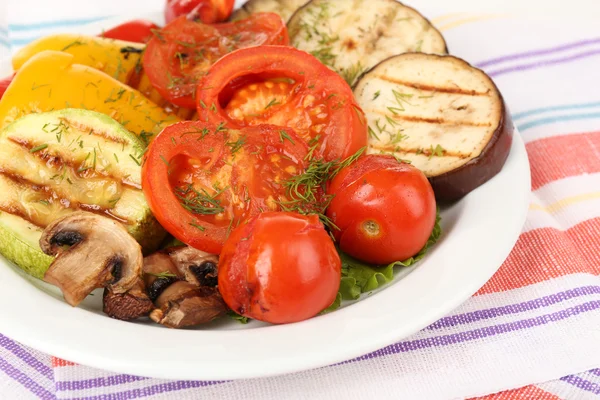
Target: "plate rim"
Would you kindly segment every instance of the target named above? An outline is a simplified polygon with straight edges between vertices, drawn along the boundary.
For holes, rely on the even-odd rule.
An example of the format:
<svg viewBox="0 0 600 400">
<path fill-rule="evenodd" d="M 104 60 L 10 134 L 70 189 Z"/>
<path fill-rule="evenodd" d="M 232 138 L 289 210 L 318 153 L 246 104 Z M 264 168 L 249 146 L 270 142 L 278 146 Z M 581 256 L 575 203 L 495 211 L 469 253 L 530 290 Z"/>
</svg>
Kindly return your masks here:
<svg viewBox="0 0 600 400">
<path fill-rule="evenodd" d="M 516 169 L 521 173 L 511 183 L 514 206 L 509 230 L 510 237 L 505 238 L 501 249 L 497 249 L 494 260 L 487 263 L 496 265 L 477 272 L 479 276 L 458 288 L 451 300 L 415 317 L 408 328 L 391 328 L 384 332 L 375 332 L 371 329 L 361 328 L 361 332 L 372 335 L 355 341 L 348 341 L 361 323 L 374 323 L 363 317 L 347 317 L 353 309 L 357 313 L 372 304 L 394 299 L 392 287 L 403 281 L 405 287 L 415 280 L 419 281 L 419 269 L 374 295 L 333 313 L 294 324 L 227 331 L 215 330 L 183 330 L 177 331 L 118 321 L 78 308 L 72 308 L 62 301 L 47 295 L 12 265 L 0 258 L 0 282 L 12 282 L 7 289 L 0 291 L 0 300 L 9 301 L 16 295 L 30 294 L 29 303 L 41 298 L 44 303 L 45 316 L 30 303 L 27 309 L 39 319 L 27 322 L 15 310 L 0 314 L 0 324 L 3 334 L 36 349 L 70 361 L 114 372 L 168 379 L 187 379 L 202 380 L 241 379 L 273 376 L 321 367 L 349 360 L 379 349 L 413 334 L 451 312 L 484 285 L 499 268 L 518 239 L 525 221 L 529 204 L 530 188 L 530 169 L 524 143 L 515 126 L 510 154 L 502 171 L 491 182 L 507 177 L 507 168 Z M 280 334 L 293 336 L 293 332 L 308 332 L 326 318 L 340 322 L 325 324 L 339 327 L 339 332 L 322 332 L 321 339 L 330 341 L 328 346 L 321 347 L 321 353 L 296 351 L 293 359 L 280 351 L 266 355 L 255 349 L 248 348 L 253 361 L 244 360 L 239 345 L 228 350 L 239 352 L 240 359 L 234 364 L 235 358 L 225 361 L 213 356 L 214 368 L 206 368 L 206 362 L 196 360 L 188 354 L 181 354 L 173 359 L 166 357 L 170 350 L 187 350 L 179 344 L 166 346 L 156 342 L 153 353 L 139 359 L 123 356 L 127 349 L 123 344 L 115 344 L 114 348 L 105 346 L 95 352 L 89 340 L 80 330 L 98 321 L 98 317 L 102 318 L 99 331 L 116 331 L 130 338 L 143 337 L 148 328 L 156 332 L 150 335 L 155 340 L 162 337 L 192 345 L 197 334 L 227 350 L 227 342 L 239 340 L 240 331 L 251 337 L 257 342 L 272 346 L 271 336 Z M 82 34 L 100 31 L 102 26 L 107 26 L 127 20 L 127 15 L 96 22 L 77 29 Z M 467 201 L 491 190 L 489 182 L 457 204 Z M 435 258 L 436 247 L 420 264 Z M 306 338 L 296 338 L 297 345 L 306 346 Z M 10 59 L 0 60 L 0 70 L 4 62 L 10 64 Z M 57 319 L 54 313 L 69 315 Z M 197 353 L 199 349 L 194 348 L 187 351 Z M 427 298 L 418 298 L 426 305 Z M 136 356 L 141 353 L 136 346 Z M 381 323 L 382 315 L 376 319 Z"/>
</svg>

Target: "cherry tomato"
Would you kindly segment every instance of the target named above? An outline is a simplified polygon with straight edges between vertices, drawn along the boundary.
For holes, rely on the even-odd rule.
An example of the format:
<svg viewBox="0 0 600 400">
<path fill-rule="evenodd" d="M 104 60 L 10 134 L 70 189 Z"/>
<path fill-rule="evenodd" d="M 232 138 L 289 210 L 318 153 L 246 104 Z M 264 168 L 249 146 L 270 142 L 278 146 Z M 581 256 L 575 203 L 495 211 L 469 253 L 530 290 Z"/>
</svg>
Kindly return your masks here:
<svg viewBox="0 0 600 400">
<path fill-rule="evenodd" d="M 107 38 L 127 41 L 141 43 L 147 43 L 153 36 L 153 30 L 160 29 L 157 25 L 149 21 L 143 20 L 132 20 L 119 25 L 102 33 L 100 36 Z"/>
<path fill-rule="evenodd" d="M 234 0 L 167 0 L 165 10 L 165 20 L 168 23 L 180 16 L 187 16 L 191 19 L 197 19 L 205 23 L 210 23 L 221 22 L 227 20 L 231 14 L 234 6 Z"/>
<path fill-rule="evenodd" d="M 281 209 L 280 203 L 288 201 L 284 183 L 292 177 L 303 173 L 306 167 L 307 146 L 289 129 L 265 125 L 238 130 L 227 129 L 222 125 L 212 125 L 197 121 L 186 121 L 169 126 L 158 135 L 148 149 L 142 171 L 142 187 L 149 205 L 157 219 L 165 229 L 182 242 L 201 250 L 218 254 L 224 242 L 234 228 L 259 212 Z"/>
<path fill-rule="evenodd" d="M 311 154 L 327 161 L 346 158 L 367 145 L 367 128 L 363 112 L 355 101 L 352 90 L 342 78 L 308 53 L 290 47 L 280 46 L 261 46 L 246 48 L 229 53 L 215 63 L 199 83 L 196 98 L 198 102 L 198 113 L 201 119 L 212 121 L 227 120 L 229 126 L 242 127 L 267 123 L 292 128 L 313 148 Z M 215 104 L 217 110 L 206 108 L 204 104 Z"/>
<path fill-rule="evenodd" d="M 436 201 L 430 184 L 422 172 L 409 164 L 398 162 L 393 156 L 367 155 L 342 170 L 330 183 L 327 193 L 334 196 L 327 211 L 327 216 L 332 219 L 340 230 L 332 230 L 341 250 L 358 259 L 375 264 L 386 264 L 407 259 L 420 251 L 426 243 L 434 227 L 436 215 Z"/>
<path fill-rule="evenodd" d="M 15 75 L 15 73 L 12 74 L 12 75 L 3 79 L 0 79 L 0 99 L 2 98 L 5 92 L 12 81 Z"/>
<path fill-rule="evenodd" d="M 272 323 L 287 323 L 300 321 L 313 317 L 333 303 L 339 289 L 341 274 L 341 261 L 332 241 L 316 215 L 307 216 L 286 212 L 267 212 L 257 216 L 237 228 L 226 242 L 220 257 L 218 276 L 218 288 L 228 306 L 239 314 L 251 318 Z"/>
<path fill-rule="evenodd" d="M 183 17 L 176 19 L 159 31 L 155 31 L 155 37 L 148 43 L 143 59 L 144 69 L 151 83 L 164 98 L 179 106 L 191 109 L 196 108 L 195 94 L 198 82 L 213 63 L 224 55 L 236 49 L 267 44 L 289 44 L 286 26 L 279 15 L 271 13 L 257 13 L 237 22 L 209 25 L 190 21 Z"/>
</svg>

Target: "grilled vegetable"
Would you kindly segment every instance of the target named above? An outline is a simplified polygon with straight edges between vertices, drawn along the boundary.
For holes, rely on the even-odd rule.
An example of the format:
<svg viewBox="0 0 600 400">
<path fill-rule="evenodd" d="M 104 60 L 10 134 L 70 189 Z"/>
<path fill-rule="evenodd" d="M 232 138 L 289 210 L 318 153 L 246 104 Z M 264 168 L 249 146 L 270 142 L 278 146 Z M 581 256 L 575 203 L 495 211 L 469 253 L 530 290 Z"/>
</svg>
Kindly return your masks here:
<svg viewBox="0 0 600 400">
<path fill-rule="evenodd" d="M 392 154 L 398 158 L 409 161 L 428 176 L 438 200 L 455 200 L 465 195 L 491 178 L 500 171 L 509 153 L 513 131 L 513 125 L 500 93 L 491 79 L 484 73 L 458 58 L 414 53 L 393 57 L 379 64 L 361 78 L 354 91 L 357 100 L 365 112 L 369 125 L 369 154 Z"/>
<path fill-rule="evenodd" d="M 0 199 L 0 252 L 32 275 L 41 278 L 52 259 L 42 253 L 37 245 L 43 229 L 57 219 L 78 210 L 85 210 L 104 215 L 123 223 L 131 235 L 148 251 L 153 250 L 164 237 L 164 231 L 152 216 L 141 189 L 141 156 L 144 149 L 143 142 L 109 117 L 96 112 L 72 109 L 65 109 L 46 113 L 32 114 L 22 118 L 0 131 Z"/>
<path fill-rule="evenodd" d="M 283 20 L 287 22 L 290 18 L 299 8 L 308 3 L 308 0 L 249 0 L 240 8 L 233 13 L 231 19 L 235 21 L 246 18 L 251 14 L 261 12 L 272 12 L 281 16 Z"/>
<path fill-rule="evenodd" d="M 148 100 L 139 92 L 121 83 L 104 73 L 93 68 L 75 63 L 75 57 L 67 53 L 52 51 L 45 51 L 32 57 L 21 67 L 0 102 L 0 129 L 22 116 L 39 112 L 75 107 L 101 112 L 120 122 L 124 127 L 148 141 L 166 126 L 178 121 L 177 117 L 168 113 Z"/>
<path fill-rule="evenodd" d="M 394 0 L 366 0 L 344 1 L 312 0 L 294 14 L 288 23 L 288 27 L 292 45 L 297 48 L 309 52 L 342 75 L 350 85 L 354 84 L 361 73 L 388 57 L 408 52 L 419 52 L 439 54 L 447 54 L 446 44 L 441 34 L 417 11 Z"/>
<path fill-rule="evenodd" d="M 12 61 L 14 70 L 18 70 L 31 58 L 41 52 L 48 50 L 65 52 L 73 56 L 72 63 L 92 67 L 137 90 L 148 99 L 168 112 L 172 112 L 182 119 L 190 119 L 194 113 L 174 106 L 163 98 L 153 87 L 143 70 L 141 59 L 145 46 L 142 44 L 100 37 L 68 34 L 58 34 L 41 38 L 29 44 L 23 48 L 14 56 Z"/>
<path fill-rule="evenodd" d="M 145 46 L 142 44 L 99 37 L 70 34 L 58 34 L 43 37 L 30 43 L 17 52 L 13 57 L 12 62 L 14 70 L 18 71 L 30 58 L 43 51 L 50 50 L 66 52 L 73 56 L 73 63 L 87 65 L 103 72 L 126 84 L 129 76 L 135 72 L 136 66 L 140 65 L 142 52 Z"/>
</svg>

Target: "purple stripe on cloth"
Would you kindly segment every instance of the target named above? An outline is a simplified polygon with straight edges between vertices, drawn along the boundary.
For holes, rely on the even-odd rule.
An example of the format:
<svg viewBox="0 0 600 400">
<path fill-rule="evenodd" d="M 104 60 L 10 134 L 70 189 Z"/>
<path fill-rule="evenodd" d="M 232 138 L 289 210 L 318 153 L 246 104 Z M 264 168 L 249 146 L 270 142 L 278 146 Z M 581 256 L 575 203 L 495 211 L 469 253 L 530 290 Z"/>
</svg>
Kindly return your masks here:
<svg viewBox="0 0 600 400">
<path fill-rule="evenodd" d="M 600 369 L 595 369 L 588 371 L 590 373 L 597 376 L 600 376 Z"/>
<path fill-rule="evenodd" d="M 528 64 L 519 65 L 493 71 L 486 71 L 489 76 L 494 77 L 513 72 L 517 72 L 529 70 L 538 69 L 547 66 L 556 65 L 570 62 L 575 61 L 579 59 L 600 55 L 600 49 L 597 49 L 567 57 L 551 60 L 546 60 L 532 63 Z"/>
<path fill-rule="evenodd" d="M 21 384 L 24 387 L 37 396 L 41 399 L 46 400 L 55 400 L 56 396 L 41 386 L 32 379 L 6 361 L 4 358 L 0 357 L 0 370 L 4 372 L 7 376 Z"/>
<path fill-rule="evenodd" d="M 554 47 L 536 50 L 504 56 L 479 63 L 476 66 L 480 68 L 505 62 L 506 61 L 516 60 L 526 58 L 530 58 L 536 56 L 544 55 L 572 49 L 592 44 L 600 43 L 600 38 L 593 38 Z"/>
<path fill-rule="evenodd" d="M 600 394 L 600 385 L 581 378 L 575 375 L 571 375 L 564 377 L 560 378 L 560 380 L 566 382 L 583 390 L 596 394 Z"/>
<path fill-rule="evenodd" d="M 140 398 L 165 393 L 194 388 L 205 387 L 223 383 L 227 381 L 174 381 L 155 385 L 116 393 L 80 398 L 75 398 L 71 400 L 124 400 Z"/>
<path fill-rule="evenodd" d="M 113 386 L 149 379 L 149 378 L 122 374 L 112 376 L 104 377 L 75 381 L 57 381 L 55 385 L 57 391 L 65 391 L 82 390 L 86 389 Z"/>
<path fill-rule="evenodd" d="M 0 346 L 8 350 L 15 355 L 20 359 L 37 371 L 42 375 L 52 381 L 54 376 L 51 368 L 40 361 L 16 343 L 4 335 L 0 334 Z"/>
<path fill-rule="evenodd" d="M 487 309 L 445 317 L 426 328 L 428 330 L 433 330 L 451 327 L 475 322 L 500 316 L 520 313 L 546 307 L 571 299 L 583 296 L 595 294 L 600 294 L 600 286 L 584 286 L 557 293 L 528 301 L 494 308 Z"/>
<path fill-rule="evenodd" d="M 568 308 L 554 313 L 547 314 L 532 318 L 506 323 L 495 325 L 454 334 L 444 335 L 428 338 L 400 342 L 357 358 L 340 363 L 343 364 L 381 357 L 386 355 L 402 353 L 434 347 L 442 347 L 475 340 L 528 329 L 567 319 L 580 314 L 600 309 L 600 301 L 591 301 L 577 306 Z"/>
</svg>

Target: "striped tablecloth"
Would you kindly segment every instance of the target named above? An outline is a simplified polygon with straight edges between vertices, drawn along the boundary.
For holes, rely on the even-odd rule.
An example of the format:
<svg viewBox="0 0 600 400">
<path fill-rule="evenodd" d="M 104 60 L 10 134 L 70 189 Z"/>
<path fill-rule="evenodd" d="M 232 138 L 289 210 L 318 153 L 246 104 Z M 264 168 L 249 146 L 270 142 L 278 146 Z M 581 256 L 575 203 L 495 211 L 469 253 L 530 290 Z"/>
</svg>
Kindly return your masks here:
<svg viewBox="0 0 600 400">
<path fill-rule="evenodd" d="M 495 80 L 505 96 L 527 148 L 531 165 L 532 193 L 528 220 L 514 249 L 495 276 L 476 295 L 454 312 L 413 336 L 375 352 L 340 365 L 273 378 L 227 382 L 169 381 L 117 374 L 74 364 L 36 351 L 0 335 L 0 399 L 129 399 L 145 397 L 156 399 L 288 399 L 441 399 L 481 397 L 487 399 L 584 399 L 600 397 L 600 201 L 600 30 L 592 19 L 566 17 L 554 21 L 459 12 L 450 8 L 453 2 L 429 1 L 429 9 L 423 10 L 446 35 L 450 49 L 488 72 Z M 122 12 L 161 10 L 162 0 L 94 1 L 54 0 L 41 8 L 42 0 L 9 0 L 0 5 L 0 58 L 45 33 L 79 29 L 82 24 Z M 430 7 L 433 3 L 444 4 L 443 9 Z M 495 240 L 491 230 L 488 240 Z"/>
</svg>

